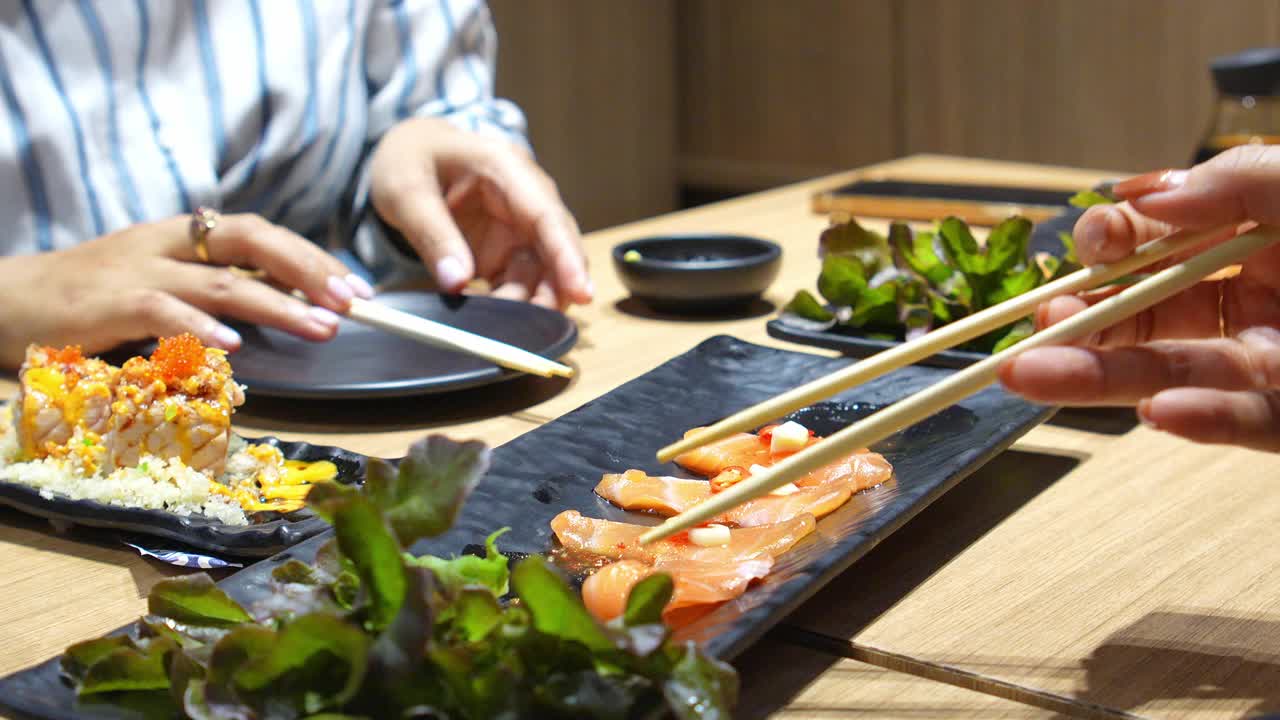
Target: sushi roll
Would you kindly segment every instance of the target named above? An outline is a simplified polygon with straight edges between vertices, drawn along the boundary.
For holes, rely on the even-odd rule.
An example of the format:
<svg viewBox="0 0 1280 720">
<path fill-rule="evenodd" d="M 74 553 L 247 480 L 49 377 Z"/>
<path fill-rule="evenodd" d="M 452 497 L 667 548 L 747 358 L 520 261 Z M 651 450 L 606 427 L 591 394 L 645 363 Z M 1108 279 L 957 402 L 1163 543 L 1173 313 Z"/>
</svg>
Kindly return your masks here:
<svg viewBox="0 0 1280 720">
<path fill-rule="evenodd" d="M 93 465 L 101 453 L 101 436 L 108 430 L 114 387 L 120 370 L 102 360 L 82 357 L 79 347 L 71 346 L 60 349 L 33 345 L 29 347 L 19 373 L 19 391 L 13 406 L 13 420 L 22 456 L 29 459 L 78 455 L 89 465 Z"/>
<path fill-rule="evenodd" d="M 244 400 L 242 389 L 232 379 L 231 368 L 223 350 L 205 347 L 191 334 L 161 339 L 151 358 L 133 357 L 121 369 L 112 404 L 105 446 L 114 467 L 131 467 L 137 465 L 142 455 L 152 455 L 165 459 L 177 459 L 215 479 L 221 474 L 226 462 L 231 433 L 231 414 Z"/>
</svg>

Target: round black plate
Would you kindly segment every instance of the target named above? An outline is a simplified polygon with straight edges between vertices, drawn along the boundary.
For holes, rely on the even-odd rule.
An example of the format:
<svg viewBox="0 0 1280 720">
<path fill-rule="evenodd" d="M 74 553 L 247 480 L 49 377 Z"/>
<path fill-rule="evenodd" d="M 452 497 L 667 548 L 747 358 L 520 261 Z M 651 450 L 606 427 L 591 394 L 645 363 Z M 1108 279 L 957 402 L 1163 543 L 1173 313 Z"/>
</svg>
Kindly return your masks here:
<svg viewBox="0 0 1280 720">
<path fill-rule="evenodd" d="M 433 347 L 343 319 L 336 337 L 329 342 L 313 343 L 272 328 L 236 325 L 245 342 L 230 358 L 236 380 L 246 386 L 252 395 L 298 398 L 341 399 L 386 397 L 445 392 L 493 383 L 521 375 L 474 356 Z M 452 296 L 420 292 L 387 292 L 376 298 L 388 306 L 509 344 L 552 359 L 561 357 L 576 343 L 576 324 L 562 313 L 531 304 L 480 296 Z"/>
</svg>

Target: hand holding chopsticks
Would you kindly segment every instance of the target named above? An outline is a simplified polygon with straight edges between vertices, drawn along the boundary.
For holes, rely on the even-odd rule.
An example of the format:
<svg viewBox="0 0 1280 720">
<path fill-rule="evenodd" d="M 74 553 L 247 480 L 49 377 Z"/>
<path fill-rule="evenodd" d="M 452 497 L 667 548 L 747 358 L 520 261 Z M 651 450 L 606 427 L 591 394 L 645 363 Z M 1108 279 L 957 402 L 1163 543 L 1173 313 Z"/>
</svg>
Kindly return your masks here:
<svg viewBox="0 0 1280 720">
<path fill-rule="evenodd" d="M 1105 328 L 1191 287 L 1208 276 L 1280 241 L 1280 229 L 1261 225 L 1152 276 L 1074 316 L 866 418 L 668 520 L 640 538 L 646 544 L 700 524 L 751 499 L 767 493 L 800 476 L 883 439 L 942 410 L 996 381 L 998 367 L 1009 358 L 1034 347 L 1064 343 Z M 1221 235 L 1222 229 L 1207 233 L 1179 233 L 1142 246 L 1131 261 L 1087 268 L 1045 287 L 1028 302 L 1021 295 L 973 317 L 965 327 L 931 341 L 930 337 L 945 332 L 945 327 L 898 348 L 889 360 L 876 360 L 895 351 L 887 351 L 830 378 L 812 383 L 734 416 L 683 442 L 662 449 L 661 459 L 818 401 L 849 387 L 1029 314 L 1038 303 L 1056 295 L 1092 288 L 1173 253 Z"/>
</svg>

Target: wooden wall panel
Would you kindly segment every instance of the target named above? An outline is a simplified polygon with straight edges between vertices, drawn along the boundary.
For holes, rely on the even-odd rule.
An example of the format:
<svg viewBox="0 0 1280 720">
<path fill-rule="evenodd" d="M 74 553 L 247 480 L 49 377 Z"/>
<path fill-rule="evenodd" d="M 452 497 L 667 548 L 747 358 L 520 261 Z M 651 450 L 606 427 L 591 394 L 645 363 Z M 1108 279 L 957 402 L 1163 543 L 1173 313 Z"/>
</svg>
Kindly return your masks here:
<svg viewBox="0 0 1280 720">
<path fill-rule="evenodd" d="M 519 103 L 528 117 L 531 141 L 542 165 L 555 178 L 566 201 L 585 231 L 669 211 L 676 206 L 675 0 L 489 0 L 499 38 L 497 93 Z"/>
<path fill-rule="evenodd" d="M 882 0 L 683 0 L 677 6 L 678 17 L 681 178 L 694 184 L 761 187 L 887 159 L 898 154 L 898 109 L 895 97 L 894 3 Z"/>
<path fill-rule="evenodd" d="M 1188 163 L 1208 120 L 1213 94 L 1206 62 L 1214 56 L 1256 46 L 1280 43 L 1280 2 L 1272 0 L 986 0 L 959 3 L 952 0 L 903 0 L 903 71 L 905 152 L 935 152 L 1079 166 L 1140 170 Z"/>
</svg>

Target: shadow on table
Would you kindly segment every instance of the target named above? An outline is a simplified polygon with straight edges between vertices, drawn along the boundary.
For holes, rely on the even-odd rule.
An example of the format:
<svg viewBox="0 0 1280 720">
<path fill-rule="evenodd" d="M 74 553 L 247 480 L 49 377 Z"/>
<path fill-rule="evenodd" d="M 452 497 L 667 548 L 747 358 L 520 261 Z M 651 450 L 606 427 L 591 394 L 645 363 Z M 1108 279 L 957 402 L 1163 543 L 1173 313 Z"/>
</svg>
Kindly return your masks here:
<svg viewBox="0 0 1280 720">
<path fill-rule="evenodd" d="M 851 638 L 966 548 L 1074 468 L 1081 461 L 1077 458 L 1020 451 L 1006 451 L 957 485 L 865 555 L 854 566 L 828 584 L 787 619 L 786 623 L 841 638 Z M 742 708 L 743 717 L 764 717 L 781 708 L 839 659 L 807 649 L 787 654 L 785 663 L 775 657 L 777 647 L 792 642 L 784 625 L 770 633 L 766 656 L 762 656 L 765 642 L 746 651 L 735 663 L 743 672 L 744 685 L 756 674 L 772 683 L 770 689 L 746 694 L 753 706 Z"/>
<path fill-rule="evenodd" d="M 828 584 L 789 618 L 789 623 L 841 638 L 851 638 L 964 550 L 1079 464 L 1078 458 L 1011 450 L 1004 452 L 957 485 L 865 555 L 854 566 Z"/>
<path fill-rule="evenodd" d="M 1046 424 L 1072 429 L 1111 435 L 1124 435 L 1139 424 L 1135 410 L 1131 407 L 1067 407 L 1059 410 Z"/>
<path fill-rule="evenodd" d="M 1253 705 L 1243 712 L 1245 716 L 1280 713 L 1280 618 L 1234 616 L 1190 610 L 1153 612 L 1112 635 L 1085 660 L 1086 686 L 1079 699 L 1129 711 L 1152 702 L 1170 703 L 1180 699 L 1253 701 Z M 1240 712 L 1235 706 L 1223 711 Z"/>
<path fill-rule="evenodd" d="M 438 427 L 519 413 L 559 395 L 577 382 L 578 368 L 570 362 L 575 371 L 573 379 L 523 376 L 481 387 L 438 394 L 393 398 L 340 400 L 292 399 L 249 395 L 244 405 L 237 409 L 235 420 L 249 425 L 268 424 L 279 431 L 300 432 L 334 432 L 351 431 L 374 432 Z"/>
<path fill-rule="evenodd" d="M 156 583 L 167 578 L 192 574 L 196 569 L 175 566 L 154 559 L 142 557 L 136 550 L 124 544 L 126 538 L 147 547 L 181 549 L 180 544 L 161 539 L 152 538 L 140 541 L 126 536 L 118 531 L 77 525 L 65 530 L 57 530 L 49 521 L 6 507 L 0 507 L 0 542 L 30 547 L 45 553 L 53 553 L 81 558 L 96 563 L 127 566 L 139 596 L 144 598 Z M 203 569 L 216 580 L 220 580 L 239 568 Z"/>
<path fill-rule="evenodd" d="M 646 319 L 682 322 L 715 322 L 756 318 L 772 314 L 776 311 L 776 305 L 760 297 L 745 304 L 724 308 L 716 308 L 704 310 L 691 309 L 687 311 L 675 312 L 668 312 L 656 309 L 644 302 L 633 297 L 629 297 L 615 302 L 615 308 L 625 314 Z"/>
</svg>

